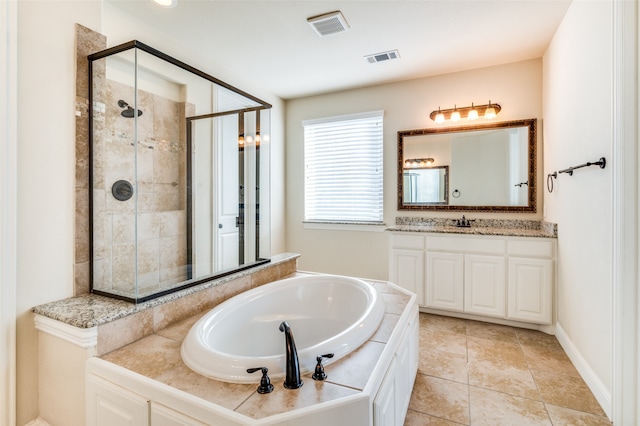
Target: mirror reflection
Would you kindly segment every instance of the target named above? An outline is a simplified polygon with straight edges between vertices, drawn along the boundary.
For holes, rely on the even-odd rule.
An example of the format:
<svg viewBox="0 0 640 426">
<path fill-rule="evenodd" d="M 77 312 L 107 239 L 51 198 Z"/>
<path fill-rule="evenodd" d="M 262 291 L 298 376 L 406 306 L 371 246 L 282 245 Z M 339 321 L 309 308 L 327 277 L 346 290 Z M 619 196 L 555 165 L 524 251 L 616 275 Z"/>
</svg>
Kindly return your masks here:
<svg viewBox="0 0 640 426">
<path fill-rule="evenodd" d="M 140 302 L 205 281 L 214 277 L 268 261 L 270 241 L 268 231 L 268 209 L 270 105 L 136 41 L 90 55 L 91 102 L 93 106 L 91 121 L 91 292 L 136 302 Z"/>
<path fill-rule="evenodd" d="M 530 119 L 463 127 L 423 129 L 398 132 L 398 210 L 460 210 L 530 212 L 535 211 L 536 119 Z"/>
</svg>

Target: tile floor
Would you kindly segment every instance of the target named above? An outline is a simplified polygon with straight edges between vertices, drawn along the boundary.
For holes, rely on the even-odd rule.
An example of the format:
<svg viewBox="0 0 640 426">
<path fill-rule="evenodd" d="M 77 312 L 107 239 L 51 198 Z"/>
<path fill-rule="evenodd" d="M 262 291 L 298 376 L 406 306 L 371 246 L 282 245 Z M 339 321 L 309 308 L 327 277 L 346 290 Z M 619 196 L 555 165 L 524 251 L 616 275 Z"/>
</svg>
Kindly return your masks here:
<svg viewBox="0 0 640 426">
<path fill-rule="evenodd" d="M 420 313 L 420 359 L 418 373 L 404 426 L 447 425 L 611 425 L 604 412 L 554 337 L 540 332 L 480 322 Z"/>
</svg>

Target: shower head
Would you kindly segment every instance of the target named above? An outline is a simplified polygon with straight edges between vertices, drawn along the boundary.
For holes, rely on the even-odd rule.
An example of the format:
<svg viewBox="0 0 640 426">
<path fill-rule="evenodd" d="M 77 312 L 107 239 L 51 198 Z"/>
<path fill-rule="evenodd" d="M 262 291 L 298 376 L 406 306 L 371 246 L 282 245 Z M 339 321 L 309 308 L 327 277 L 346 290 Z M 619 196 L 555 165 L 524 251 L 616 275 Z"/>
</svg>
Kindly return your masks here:
<svg viewBox="0 0 640 426">
<path fill-rule="evenodd" d="M 135 112 L 134 108 L 129 105 L 128 103 L 123 100 L 119 100 L 118 102 L 118 106 L 122 108 L 127 108 L 121 112 L 122 117 L 132 118 L 135 116 Z M 141 116 L 143 112 L 139 109 L 137 111 L 137 116 Z"/>
</svg>

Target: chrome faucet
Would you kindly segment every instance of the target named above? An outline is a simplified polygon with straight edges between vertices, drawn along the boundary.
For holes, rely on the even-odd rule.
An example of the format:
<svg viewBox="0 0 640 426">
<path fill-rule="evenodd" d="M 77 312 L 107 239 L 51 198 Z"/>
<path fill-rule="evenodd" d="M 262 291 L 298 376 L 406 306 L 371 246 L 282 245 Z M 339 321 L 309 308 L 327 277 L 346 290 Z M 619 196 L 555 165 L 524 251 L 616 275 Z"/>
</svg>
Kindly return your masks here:
<svg viewBox="0 0 640 426">
<path fill-rule="evenodd" d="M 286 359 L 286 363 L 284 387 L 288 389 L 295 389 L 299 388 L 304 384 L 300 377 L 300 370 L 298 357 L 293 334 L 287 322 L 283 321 L 279 326 L 279 330 L 285 333 Z"/>
</svg>

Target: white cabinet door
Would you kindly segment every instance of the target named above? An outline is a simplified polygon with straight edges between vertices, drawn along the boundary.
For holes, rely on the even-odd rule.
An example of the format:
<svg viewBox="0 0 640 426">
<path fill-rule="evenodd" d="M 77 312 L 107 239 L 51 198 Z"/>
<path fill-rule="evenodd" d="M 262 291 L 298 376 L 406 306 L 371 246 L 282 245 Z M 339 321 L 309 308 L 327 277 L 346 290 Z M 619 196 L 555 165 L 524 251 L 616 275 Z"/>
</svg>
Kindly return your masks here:
<svg viewBox="0 0 640 426">
<path fill-rule="evenodd" d="M 398 426 L 397 420 L 398 416 L 396 400 L 397 383 L 396 378 L 396 360 L 394 356 L 391 362 L 374 400 L 373 404 L 374 426 Z"/>
<path fill-rule="evenodd" d="M 417 301 L 419 305 L 424 305 L 424 254 L 423 250 L 400 249 L 392 249 L 391 253 L 390 272 L 390 281 L 416 294 L 417 296 Z"/>
<path fill-rule="evenodd" d="M 495 317 L 504 318 L 506 311 L 505 303 L 506 287 L 506 278 L 505 257 L 499 256 L 465 255 L 464 262 L 465 273 L 464 280 L 464 298 L 465 312 Z"/>
<path fill-rule="evenodd" d="M 454 311 L 462 312 L 464 308 L 463 267 L 464 254 L 432 252 L 427 252 L 426 259 L 426 299 L 425 304 L 427 307 Z"/>
<path fill-rule="evenodd" d="M 94 375 L 90 375 L 87 381 L 87 426 L 149 426 L 149 403 L 148 399 Z"/>
<path fill-rule="evenodd" d="M 156 403 L 151 403 L 151 426 L 206 426 L 206 424 L 160 404 Z"/>
<path fill-rule="evenodd" d="M 548 259 L 535 259 L 510 257 L 508 266 L 509 270 L 508 301 L 508 318 L 512 319 L 545 324 L 552 324 L 552 315 L 553 261 Z"/>
</svg>

